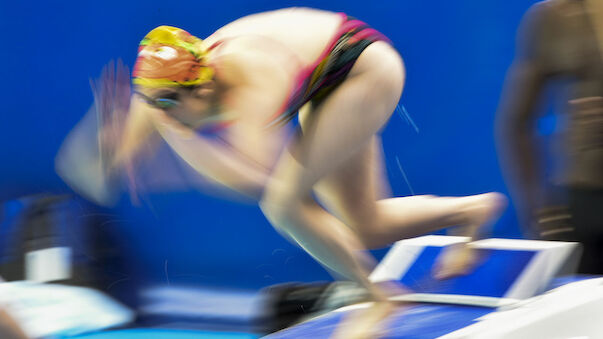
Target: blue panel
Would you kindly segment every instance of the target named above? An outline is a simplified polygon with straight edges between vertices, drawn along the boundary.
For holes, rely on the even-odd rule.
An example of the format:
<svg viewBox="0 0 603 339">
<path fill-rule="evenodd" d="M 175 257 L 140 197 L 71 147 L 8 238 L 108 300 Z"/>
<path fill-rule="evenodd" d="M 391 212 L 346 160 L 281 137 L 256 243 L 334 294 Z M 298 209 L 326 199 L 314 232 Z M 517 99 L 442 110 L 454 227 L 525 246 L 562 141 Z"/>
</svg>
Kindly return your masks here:
<svg viewBox="0 0 603 339">
<path fill-rule="evenodd" d="M 388 319 L 388 332 L 383 338 L 432 339 L 470 325 L 477 318 L 491 312 L 492 309 L 476 307 L 443 305 L 415 305 L 402 308 Z M 268 339 L 328 338 L 341 321 L 345 313 L 332 313 L 325 316 L 282 331 L 266 337 Z"/>
<path fill-rule="evenodd" d="M 432 277 L 433 267 L 437 257 L 441 251 L 442 247 L 427 246 L 402 278 L 401 282 L 417 293 L 431 293 L 471 295 L 495 297 L 503 297 L 536 253 L 535 251 L 521 251 L 478 249 L 480 263 L 471 274 L 445 280 L 437 280 Z"/>
</svg>

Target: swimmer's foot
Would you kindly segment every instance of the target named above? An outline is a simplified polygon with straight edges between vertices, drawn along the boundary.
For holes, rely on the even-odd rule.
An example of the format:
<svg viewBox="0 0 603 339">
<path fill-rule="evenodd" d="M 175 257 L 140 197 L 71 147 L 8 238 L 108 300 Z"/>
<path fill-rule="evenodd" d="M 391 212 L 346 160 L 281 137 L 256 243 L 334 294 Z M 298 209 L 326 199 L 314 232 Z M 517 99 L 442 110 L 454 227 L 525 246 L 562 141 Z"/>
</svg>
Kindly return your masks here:
<svg viewBox="0 0 603 339">
<path fill-rule="evenodd" d="M 460 211 L 461 217 L 464 222 L 463 226 L 459 227 L 457 234 L 468 236 L 472 238 L 476 236 L 480 229 L 491 226 L 500 216 L 507 204 L 507 200 L 504 195 L 497 193 L 488 193 L 479 195 L 462 198 L 467 206 Z M 468 274 L 472 271 L 476 264 L 478 259 L 476 251 L 470 246 L 472 244 L 462 243 L 452 245 L 444 248 L 437 260 L 434 270 L 434 276 L 439 279 L 444 279 L 456 276 Z"/>
<path fill-rule="evenodd" d="M 433 274 L 436 279 L 446 279 L 471 273 L 477 262 L 478 257 L 475 251 L 469 244 L 462 243 L 460 244 L 455 244 L 445 247 L 437 259 Z"/>
<path fill-rule="evenodd" d="M 396 309 L 396 304 L 388 301 L 373 302 L 368 308 L 355 310 L 345 317 L 340 325 L 336 329 L 331 338 L 334 339 L 376 339 L 382 337 L 384 334 L 386 320 Z"/>
<path fill-rule="evenodd" d="M 466 223 L 464 227 L 466 229 L 465 233 L 471 236 L 475 235 L 479 229 L 491 226 L 495 222 L 496 222 L 507 205 L 507 198 L 502 194 L 493 192 L 462 198 L 467 200 L 467 207 L 460 212 L 465 216 Z"/>
</svg>

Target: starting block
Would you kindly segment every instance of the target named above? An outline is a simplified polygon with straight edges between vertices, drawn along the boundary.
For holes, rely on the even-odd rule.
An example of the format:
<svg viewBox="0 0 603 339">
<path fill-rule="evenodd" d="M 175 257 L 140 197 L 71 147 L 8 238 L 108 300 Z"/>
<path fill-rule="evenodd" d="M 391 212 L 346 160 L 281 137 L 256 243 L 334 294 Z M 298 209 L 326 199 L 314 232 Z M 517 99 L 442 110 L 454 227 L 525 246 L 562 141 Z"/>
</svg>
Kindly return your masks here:
<svg viewBox="0 0 603 339">
<path fill-rule="evenodd" d="M 478 262 L 471 274 L 444 280 L 435 279 L 432 274 L 436 260 L 444 247 L 468 241 L 467 237 L 433 236 L 426 236 L 397 242 L 387 254 L 370 276 L 372 282 L 398 281 L 414 292 L 399 299 L 411 301 L 445 303 L 449 301 L 455 304 L 496 307 L 511 304 L 544 292 L 557 272 L 571 270 L 577 261 L 578 247 L 577 243 L 505 239 L 485 239 L 472 243 L 478 254 Z"/>
<path fill-rule="evenodd" d="M 477 241 L 472 244 L 479 254 L 479 259 L 473 271 L 467 275 L 444 280 L 434 279 L 432 273 L 436 259 L 444 247 L 468 240 L 463 237 L 437 236 L 426 236 L 399 241 L 395 244 L 369 277 L 375 282 L 399 281 L 413 292 L 392 298 L 410 302 L 386 319 L 387 331 L 383 338 L 440 338 L 445 339 L 480 338 L 603 338 L 603 313 L 603 278 L 570 276 L 565 278 L 561 286 L 550 290 L 551 286 L 560 284 L 555 278 L 561 273 L 566 274 L 575 268 L 580 251 L 578 243 L 503 239 L 488 239 Z M 369 306 L 369 304 L 357 304 L 336 310 L 267 336 L 271 339 L 300 338 L 328 338 L 347 314 L 355 309 Z"/>
</svg>

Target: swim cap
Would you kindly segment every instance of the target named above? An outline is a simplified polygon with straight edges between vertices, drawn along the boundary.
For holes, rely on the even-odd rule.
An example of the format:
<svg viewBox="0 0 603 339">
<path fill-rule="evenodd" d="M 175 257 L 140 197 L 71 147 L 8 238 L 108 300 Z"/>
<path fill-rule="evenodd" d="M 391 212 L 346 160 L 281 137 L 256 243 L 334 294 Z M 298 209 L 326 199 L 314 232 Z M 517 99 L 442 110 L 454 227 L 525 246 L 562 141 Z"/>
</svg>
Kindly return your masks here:
<svg viewBox="0 0 603 339">
<path fill-rule="evenodd" d="M 150 87 L 168 87 L 197 85 L 211 80 L 214 73 L 213 69 L 202 64 L 207 53 L 202 44 L 202 40 L 179 28 L 168 26 L 159 26 L 148 33 L 140 43 L 138 55 L 132 74 L 134 84 Z"/>
</svg>

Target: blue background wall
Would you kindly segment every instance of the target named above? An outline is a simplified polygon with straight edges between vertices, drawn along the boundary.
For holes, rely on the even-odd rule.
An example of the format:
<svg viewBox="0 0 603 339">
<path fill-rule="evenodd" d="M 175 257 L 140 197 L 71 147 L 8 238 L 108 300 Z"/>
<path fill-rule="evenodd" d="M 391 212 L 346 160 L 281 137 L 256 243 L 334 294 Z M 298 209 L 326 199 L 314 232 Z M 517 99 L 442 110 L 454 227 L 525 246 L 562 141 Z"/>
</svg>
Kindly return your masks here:
<svg viewBox="0 0 603 339">
<path fill-rule="evenodd" d="M 291 6 L 306 6 L 345 12 L 369 23 L 390 37 L 405 59 L 408 75 L 402 102 L 420 129 L 419 134 L 400 116 L 394 115 L 383 136 L 388 171 L 395 195 L 407 195 L 411 192 L 397 164 L 397 157 L 415 194 L 464 195 L 496 190 L 505 192 L 495 154 L 492 133 L 494 116 L 505 72 L 513 57 L 515 32 L 522 15 L 534 1 L 528 0 L 338 1 L 259 1 L 227 0 L 210 2 L 173 0 L 167 1 L 4 1 L 0 1 L 0 30 L 3 34 L 0 61 L 2 72 L 0 142 L 0 199 L 5 200 L 32 193 L 45 192 L 63 192 L 69 190 L 53 172 L 53 158 L 63 138 L 87 110 L 92 101 L 89 79 L 98 76 L 102 67 L 111 59 L 121 58 L 131 67 L 135 58 L 138 42 L 150 29 L 162 24 L 178 25 L 203 38 L 225 23 L 250 13 Z M 113 212 L 141 277 L 160 282 L 259 286 L 289 280 L 329 279 L 329 275 L 302 252 L 282 239 L 266 222 L 255 207 L 206 197 L 196 192 L 150 195 L 142 207 L 134 208 L 126 202 Z M 519 237 L 514 215 L 510 209 L 493 231 L 495 237 Z"/>
</svg>

